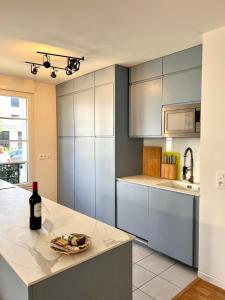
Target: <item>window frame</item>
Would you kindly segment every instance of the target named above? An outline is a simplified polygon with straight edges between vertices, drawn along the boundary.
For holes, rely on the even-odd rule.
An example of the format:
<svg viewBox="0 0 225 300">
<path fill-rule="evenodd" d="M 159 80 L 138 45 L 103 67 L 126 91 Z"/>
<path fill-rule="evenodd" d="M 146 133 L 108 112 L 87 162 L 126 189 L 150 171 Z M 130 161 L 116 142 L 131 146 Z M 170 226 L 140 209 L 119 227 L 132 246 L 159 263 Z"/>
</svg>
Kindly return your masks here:
<svg viewBox="0 0 225 300">
<path fill-rule="evenodd" d="M 17 97 L 24 98 L 27 100 L 27 108 L 26 106 L 27 112 L 26 110 L 27 115 L 26 118 L 2 117 L 0 119 L 24 120 L 28 121 L 27 122 L 27 135 L 26 140 L 9 140 L 9 142 L 17 141 L 18 142 L 26 142 L 27 144 L 27 182 L 25 183 L 20 183 L 15 185 L 23 187 L 29 186 L 33 177 L 33 168 L 34 162 L 33 164 L 34 158 L 33 153 L 33 130 L 34 130 L 32 126 L 33 114 L 33 104 L 32 106 L 34 94 L 29 93 L 19 92 L 4 90 L 0 89 L 0 95 L 3 96 Z"/>
</svg>

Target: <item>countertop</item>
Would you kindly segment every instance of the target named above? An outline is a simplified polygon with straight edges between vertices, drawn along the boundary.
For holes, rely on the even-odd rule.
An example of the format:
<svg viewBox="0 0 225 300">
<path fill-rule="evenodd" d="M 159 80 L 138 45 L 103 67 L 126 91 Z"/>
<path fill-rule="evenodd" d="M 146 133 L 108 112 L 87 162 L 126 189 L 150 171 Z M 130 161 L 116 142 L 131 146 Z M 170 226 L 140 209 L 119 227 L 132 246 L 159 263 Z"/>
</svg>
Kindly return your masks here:
<svg viewBox="0 0 225 300">
<path fill-rule="evenodd" d="M 171 191 L 176 192 L 197 196 L 201 195 L 199 191 L 189 190 L 183 190 L 170 187 L 160 186 L 158 185 L 164 183 L 165 183 L 172 180 L 167 179 L 152 177 L 144 175 L 134 175 L 136 176 L 132 176 L 117 178 L 118 181 L 123 181 L 125 182 L 137 184 L 160 189 L 167 190 Z"/>
<path fill-rule="evenodd" d="M 56 203 L 42 197 L 42 211 L 43 225 L 41 230 L 33 231 L 29 230 L 29 198 L 31 194 L 29 191 L 18 187 L 10 189 L 0 189 L 0 254 L 27 286 L 29 286 L 70 268 L 130 241 L 132 240 L 132 236 L 122 231 Z M 55 237 L 64 233 L 72 233 L 74 232 L 88 234 L 92 239 L 92 247 L 86 251 L 72 256 L 66 256 L 57 253 L 50 249 L 49 244 L 50 240 Z"/>
<path fill-rule="evenodd" d="M 7 182 L 0 179 L 0 190 L 5 189 L 14 188 L 15 186 Z"/>
</svg>

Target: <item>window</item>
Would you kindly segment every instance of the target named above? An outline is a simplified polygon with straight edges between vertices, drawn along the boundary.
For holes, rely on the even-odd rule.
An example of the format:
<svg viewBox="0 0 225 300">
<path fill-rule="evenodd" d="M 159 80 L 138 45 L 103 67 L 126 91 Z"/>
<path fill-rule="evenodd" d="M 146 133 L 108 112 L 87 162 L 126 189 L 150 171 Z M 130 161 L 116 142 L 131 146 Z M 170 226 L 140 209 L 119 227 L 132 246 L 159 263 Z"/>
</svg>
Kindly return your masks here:
<svg viewBox="0 0 225 300">
<path fill-rule="evenodd" d="M 11 107 L 19 107 L 19 98 L 15 97 L 11 97 Z"/>
<path fill-rule="evenodd" d="M 27 98 L 23 98 L 10 96 L 0 95 L 0 179 L 8 181 L 12 183 L 26 183 L 28 180 L 28 119 Z"/>
</svg>

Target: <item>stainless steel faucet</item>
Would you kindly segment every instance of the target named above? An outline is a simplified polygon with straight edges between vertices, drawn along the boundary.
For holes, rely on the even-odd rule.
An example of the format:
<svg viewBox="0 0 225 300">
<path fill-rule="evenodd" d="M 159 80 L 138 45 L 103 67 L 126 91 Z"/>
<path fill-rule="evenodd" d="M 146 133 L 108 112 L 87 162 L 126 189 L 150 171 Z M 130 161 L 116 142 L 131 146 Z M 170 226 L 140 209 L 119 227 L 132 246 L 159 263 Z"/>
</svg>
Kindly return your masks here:
<svg viewBox="0 0 225 300">
<path fill-rule="evenodd" d="M 194 182 L 193 169 L 193 152 L 191 148 L 189 147 L 185 150 L 184 154 L 184 158 L 183 175 L 183 180 L 187 180 L 187 172 L 190 171 L 190 176 L 188 180 L 188 181 L 192 183 Z M 186 165 L 186 158 L 189 151 L 190 153 L 191 158 L 190 161 L 191 164 L 188 168 Z"/>
</svg>

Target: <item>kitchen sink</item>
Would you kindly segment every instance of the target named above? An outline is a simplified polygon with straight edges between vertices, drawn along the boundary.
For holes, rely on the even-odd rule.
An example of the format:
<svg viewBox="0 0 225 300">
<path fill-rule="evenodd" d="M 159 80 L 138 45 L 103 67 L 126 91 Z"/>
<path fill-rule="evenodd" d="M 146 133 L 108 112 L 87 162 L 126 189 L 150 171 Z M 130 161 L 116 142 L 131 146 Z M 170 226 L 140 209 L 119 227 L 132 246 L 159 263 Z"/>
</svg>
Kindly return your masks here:
<svg viewBox="0 0 225 300">
<path fill-rule="evenodd" d="M 197 184 L 193 184 L 189 182 L 184 181 L 172 180 L 170 181 L 168 181 L 157 184 L 158 186 L 170 188 L 178 190 L 188 191 L 192 191 L 199 192 L 200 190 L 200 186 Z"/>
</svg>

